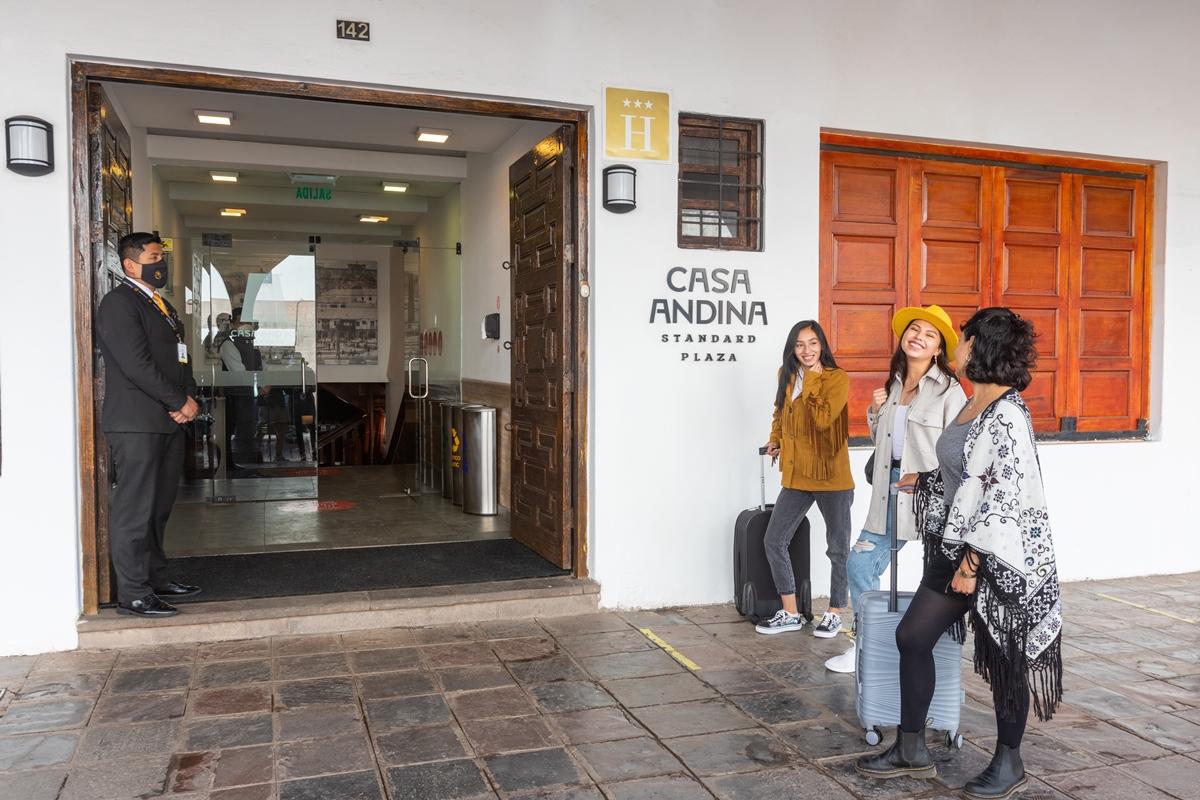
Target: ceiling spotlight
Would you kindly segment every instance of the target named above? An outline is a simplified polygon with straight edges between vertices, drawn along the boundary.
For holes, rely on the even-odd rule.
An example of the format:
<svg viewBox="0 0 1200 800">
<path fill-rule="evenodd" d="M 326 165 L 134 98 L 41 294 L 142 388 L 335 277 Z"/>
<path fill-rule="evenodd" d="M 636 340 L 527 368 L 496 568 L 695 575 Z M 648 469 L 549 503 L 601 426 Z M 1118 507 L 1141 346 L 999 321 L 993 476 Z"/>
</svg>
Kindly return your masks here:
<svg viewBox="0 0 1200 800">
<path fill-rule="evenodd" d="M 336 175 L 298 173 L 289 173 L 290 182 L 294 184 L 322 185 L 335 186 L 338 179 Z"/>
<path fill-rule="evenodd" d="M 405 183 L 389 182 L 382 182 L 382 189 L 386 192 L 394 192 L 403 193 L 407 191 L 409 187 L 409 185 Z"/>
<path fill-rule="evenodd" d="M 376 215 L 360 215 L 358 219 L 363 223 L 379 223 L 386 222 L 390 219 L 388 216 Z"/>
<path fill-rule="evenodd" d="M 221 216 L 232 217 L 240 217 L 246 214 L 246 210 L 238 208 L 222 208 L 220 211 Z"/>
<path fill-rule="evenodd" d="M 194 110 L 194 115 L 199 123 L 213 125 L 229 126 L 232 124 L 233 112 L 222 111 Z"/>
<path fill-rule="evenodd" d="M 435 143 L 441 144 L 446 142 L 450 138 L 451 130 L 437 129 L 419 128 L 417 132 L 417 138 L 418 142 Z"/>
<path fill-rule="evenodd" d="M 238 181 L 239 173 L 233 172 L 210 171 L 211 178 L 214 182 L 237 183 Z"/>
</svg>

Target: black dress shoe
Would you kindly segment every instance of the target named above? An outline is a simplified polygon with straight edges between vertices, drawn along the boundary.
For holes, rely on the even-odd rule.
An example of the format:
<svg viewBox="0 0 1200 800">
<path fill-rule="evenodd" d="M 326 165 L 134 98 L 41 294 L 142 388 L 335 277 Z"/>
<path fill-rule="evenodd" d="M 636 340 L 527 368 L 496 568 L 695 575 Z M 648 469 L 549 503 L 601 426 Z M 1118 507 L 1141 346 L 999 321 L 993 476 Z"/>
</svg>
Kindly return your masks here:
<svg viewBox="0 0 1200 800">
<path fill-rule="evenodd" d="M 162 600 L 156 595 L 152 593 L 128 604 L 119 604 L 117 610 L 120 614 L 157 618 L 173 616 L 179 613 L 178 609 Z"/>
<path fill-rule="evenodd" d="M 916 778 L 934 778 L 937 774 L 936 769 L 926 745 L 925 730 L 913 733 L 906 732 L 897 728 L 897 739 L 890 748 L 879 754 L 860 757 L 855 764 L 856 771 L 860 774 L 875 778 L 884 779 L 904 776 Z"/>
<path fill-rule="evenodd" d="M 182 584 L 176 582 L 172 582 L 161 588 L 155 588 L 153 592 L 157 595 L 176 598 L 192 596 L 201 593 L 201 587 Z"/>
</svg>

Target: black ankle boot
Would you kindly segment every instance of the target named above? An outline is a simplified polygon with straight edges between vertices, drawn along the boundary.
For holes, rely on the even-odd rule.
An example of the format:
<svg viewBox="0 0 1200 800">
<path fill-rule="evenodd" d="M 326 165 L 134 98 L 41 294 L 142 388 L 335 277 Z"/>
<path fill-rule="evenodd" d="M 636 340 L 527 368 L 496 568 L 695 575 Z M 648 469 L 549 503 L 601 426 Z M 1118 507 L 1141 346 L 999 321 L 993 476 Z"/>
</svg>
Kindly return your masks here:
<svg viewBox="0 0 1200 800">
<path fill-rule="evenodd" d="M 965 795 L 976 800 L 1003 800 L 1026 786 L 1026 778 L 1022 760 L 1020 756 L 1019 748 L 1011 748 L 1003 744 L 997 743 L 996 751 L 987 768 L 979 775 L 967 783 L 964 788 Z"/>
<path fill-rule="evenodd" d="M 904 776 L 919 778 L 936 778 L 936 770 L 926 745 L 924 729 L 914 733 L 909 733 L 897 728 L 897 739 L 890 748 L 881 753 L 870 756 L 863 756 L 856 761 L 855 768 L 858 773 L 875 778 L 888 778 Z"/>
</svg>

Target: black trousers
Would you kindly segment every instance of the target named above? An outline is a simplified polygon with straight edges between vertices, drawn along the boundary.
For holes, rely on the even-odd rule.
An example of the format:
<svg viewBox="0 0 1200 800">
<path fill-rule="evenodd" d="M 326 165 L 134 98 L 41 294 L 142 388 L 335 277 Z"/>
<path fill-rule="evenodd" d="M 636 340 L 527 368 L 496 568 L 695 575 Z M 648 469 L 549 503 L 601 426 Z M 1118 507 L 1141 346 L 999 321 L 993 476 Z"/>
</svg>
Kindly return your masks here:
<svg viewBox="0 0 1200 800">
<path fill-rule="evenodd" d="M 921 584 L 896 630 L 896 640 L 900 655 L 901 711 L 901 730 L 912 733 L 924 728 L 927 713 L 935 691 L 936 674 L 933 650 L 938 640 L 952 624 L 969 610 L 973 602 L 972 597 L 953 592 L 942 593 Z M 1023 691 L 1022 709 L 1015 720 L 1004 719 L 1000 710 L 1005 688 L 1001 683 L 1006 678 L 998 675 L 992 677 L 998 741 L 1012 748 L 1020 747 L 1025 730 L 1029 707 L 1029 691 Z"/>
<path fill-rule="evenodd" d="M 166 526 L 175 501 L 184 465 L 184 433 L 182 429 L 170 434 L 142 433 L 107 433 L 111 458 L 111 467 L 115 484 L 110 497 L 109 530 L 111 557 L 116 578 L 119 603 L 126 605 L 169 583 L 166 571 L 166 557 L 163 544 Z"/>
</svg>

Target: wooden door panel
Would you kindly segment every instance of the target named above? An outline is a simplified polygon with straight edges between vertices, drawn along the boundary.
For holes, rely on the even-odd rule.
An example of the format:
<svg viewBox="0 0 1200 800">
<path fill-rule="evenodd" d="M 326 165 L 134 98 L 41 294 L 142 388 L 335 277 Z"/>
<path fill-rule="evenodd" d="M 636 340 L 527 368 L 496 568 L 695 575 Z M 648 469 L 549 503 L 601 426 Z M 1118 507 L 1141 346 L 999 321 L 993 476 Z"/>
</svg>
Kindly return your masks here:
<svg viewBox="0 0 1200 800">
<path fill-rule="evenodd" d="M 562 568 L 571 568 L 573 509 L 572 476 L 571 377 L 562 354 L 572 351 L 573 341 L 570 328 L 564 321 L 564 307 L 573 283 L 575 257 L 572 234 L 573 188 L 572 128 L 565 126 L 510 166 L 510 219 L 512 322 L 512 537 Z"/>
<path fill-rule="evenodd" d="M 910 178 L 908 227 L 909 231 L 908 266 L 909 292 L 905 305 L 928 305 L 934 303 L 944 306 L 978 307 L 989 292 L 990 228 L 991 218 L 986 212 L 991 192 L 991 175 L 984 166 L 917 160 L 910 164 Z"/>
<path fill-rule="evenodd" d="M 850 435 L 868 436 L 864 412 L 874 389 L 883 383 L 894 344 L 889 322 L 896 308 L 906 300 L 908 289 L 905 279 L 907 256 L 907 162 L 901 158 L 825 152 L 821 156 L 821 298 L 820 317 L 839 365 L 849 373 L 851 384 L 850 407 Z M 952 208 L 943 213 L 954 215 Z"/>
<path fill-rule="evenodd" d="M 898 191 L 899 177 L 894 163 L 897 159 L 878 159 L 874 164 L 867 158 L 851 158 L 833 164 L 833 201 L 832 217 L 835 222 L 854 222 L 894 224 L 898 221 Z"/>
<path fill-rule="evenodd" d="M 1072 241 L 1070 278 L 1072 285 L 1069 314 L 1076 377 L 1071 397 L 1077 430 L 1135 430 L 1142 413 L 1141 405 L 1144 353 L 1142 336 L 1145 305 L 1139 293 L 1144 283 L 1144 227 L 1137 222 L 1145 217 L 1146 185 L 1142 180 L 1078 175 L 1073 180 L 1075 224 Z"/>
<path fill-rule="evenodd" d="M 116 286 L 116 278 L 122 271 L 118 248 L 119 239 L 132 231 L 132 181 L 129 136 L 100 83 L 88 83 L 88 122 L 90 234 L 91 244 L 91 276 L 93 316 L 104 296 Z M 99 425 L 105 395 L 106 376 L 98 338 L 93 337 L 92 365 L 95 472 L 95 520 L 96 598 L 99 605 L 115 602 L 112 580 L 109 532 L 110 484 L 110 457 L 106 439 Z"/>
<path fill-rule="evenodd" d="M 1059 418 L 1067 412 L 1067 385 L 1070 375 L 1064 355 L 1068 331 L 1066 325 L 1069 285 L 1068 257 L 1069 175 L 995 167 L 995 193 L 993 242 L 995 281 L 989 304 L 1009 307 L 1032 323 L 1037 334 L 1038 361 L 1030 384 L 1023 393 L 1030 408 L 1036 430 L 1050 432 L 1059 430 Z"/>
</svg>

